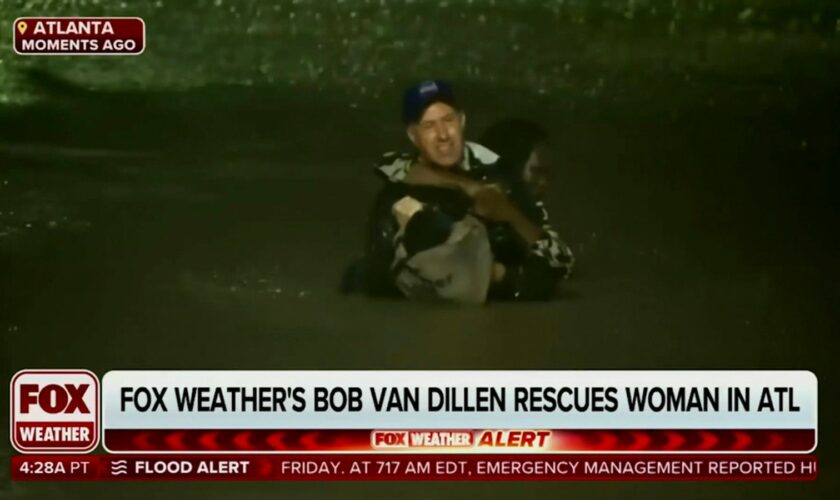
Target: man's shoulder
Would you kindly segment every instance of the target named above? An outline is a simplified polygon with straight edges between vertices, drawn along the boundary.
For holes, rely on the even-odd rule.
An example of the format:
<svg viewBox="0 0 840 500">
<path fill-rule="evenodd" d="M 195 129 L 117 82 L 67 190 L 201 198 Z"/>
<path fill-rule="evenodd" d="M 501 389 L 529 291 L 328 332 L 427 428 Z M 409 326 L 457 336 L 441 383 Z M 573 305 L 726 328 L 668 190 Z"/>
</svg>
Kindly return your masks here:
<svg viewBox="0 0 840 500">
<path fill-rule="evenodd" d="M 472 167 L 487 168 L 496 166 L 500 159 L 499 155 L 483 145 L 473 142 L 467 141 L 466 146 L 470 158 L 470 166 Z"/>
<path fill-rule="evenodd" d="M 499 155 L 488 148 L 480 144 L 472 142 L 466 142 L 466 149 L 467 156 L 462 169 L 466 175 L 474 179 L 486 182 L 496 182 L 500 181 L 502 177 L 500 167 L 502 161 Z"/>
<path fill-rule="evenodd" d="M 409 169 L 416 159 L 416 155 L 411 153 L 401 153 L 393 152 L 387 152 L 381 156 L 374 166 L 374 173 L 388 181 L 393 182 L 401 182 L 405 177 Z"/>
</svg>

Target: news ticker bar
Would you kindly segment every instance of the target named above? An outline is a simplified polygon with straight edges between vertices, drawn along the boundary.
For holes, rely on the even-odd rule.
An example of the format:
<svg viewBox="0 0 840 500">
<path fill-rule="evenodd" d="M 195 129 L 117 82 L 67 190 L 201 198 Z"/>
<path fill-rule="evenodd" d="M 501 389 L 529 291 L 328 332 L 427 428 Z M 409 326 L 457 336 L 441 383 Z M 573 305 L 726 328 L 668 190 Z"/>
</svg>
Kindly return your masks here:
<svg viewBox="0 0 840 500">
<path fill-rule="evenodd" d="M 633 429 L 537 430 L 369 430 L 360 429 L 338 430 L 287 430 L 245 429 L 233 430 L 217 429 L 145 430 L 105 429 L 103 446 L 112 453 L 199 452 L 247 452 L 276 453 L 289 452 L 480 453 L 580 453 L 584 452 L 709 453 L 714 452 L 801 453 L 813 450 L 816 445 L 816 432 L 808 429 L 757 430 L 683 429 L 665 430 Z"/>
<path fill-rule="evenodd" d="M 572 455 L 556 456 L 534 455 L 383 455 L 346 454 L 296 456 L 284 455 L 176 455 L 154 456 L 70 455 L 21 455 L 12 457 L 12 479 L 18 481 L 192 481 L 196 480 L 235 481 L 404 481 L 614 481 L 619 480 L 648 481 L 801 481 L 817 479 L 818 466 L 817 457 L 812 455 L 674 455 L 662 456 L 640 455 Z"/>
</svg>

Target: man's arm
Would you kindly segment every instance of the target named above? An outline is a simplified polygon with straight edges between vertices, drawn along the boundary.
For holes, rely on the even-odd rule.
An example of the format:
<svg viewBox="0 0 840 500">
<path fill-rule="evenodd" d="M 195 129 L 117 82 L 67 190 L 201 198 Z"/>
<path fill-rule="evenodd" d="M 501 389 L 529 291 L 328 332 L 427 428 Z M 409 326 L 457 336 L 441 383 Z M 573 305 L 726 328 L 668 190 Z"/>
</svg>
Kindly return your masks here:
<svg viewBox="0 0 840 500">
<path fill-rule="evenodd" d="M 368 230 L 364 261 L 365 281 L 368 294 L 372 296 L 397 296 L 401 295 L 394 282 L 391 267 L 394 256 L 394 238 L 399 228 L 398 223 L 392 212 L 393 204 L 404 194 L 398 185 L 389 185 L 382 189 L 378 195 L 370 212 L 368 220 Z"/>
</svg>

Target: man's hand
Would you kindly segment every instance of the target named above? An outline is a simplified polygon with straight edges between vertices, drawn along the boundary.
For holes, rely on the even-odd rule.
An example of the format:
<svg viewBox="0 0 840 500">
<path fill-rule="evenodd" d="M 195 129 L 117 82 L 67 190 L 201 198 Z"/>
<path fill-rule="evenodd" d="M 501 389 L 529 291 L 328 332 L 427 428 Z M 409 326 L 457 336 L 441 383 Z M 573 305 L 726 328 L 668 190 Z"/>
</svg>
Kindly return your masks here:
<svg viewBox="0 0 840 500">
<path fill-rule="evenodd" d="M 498 262 L 494 262 L 492 269 L 492 282 L 495 284 L 502 282 L 504 279 L 507 271 L 506 267 L 502 264 Z"/>
<path fill-rule="evenodd" d="M 401 228 L 405 226 L 410 218 L 417 212 L 422 209 L 422 204 L 415 199 L 409 196 L 405 196 L 392 206 L 392 212 Z"/>
</svg>

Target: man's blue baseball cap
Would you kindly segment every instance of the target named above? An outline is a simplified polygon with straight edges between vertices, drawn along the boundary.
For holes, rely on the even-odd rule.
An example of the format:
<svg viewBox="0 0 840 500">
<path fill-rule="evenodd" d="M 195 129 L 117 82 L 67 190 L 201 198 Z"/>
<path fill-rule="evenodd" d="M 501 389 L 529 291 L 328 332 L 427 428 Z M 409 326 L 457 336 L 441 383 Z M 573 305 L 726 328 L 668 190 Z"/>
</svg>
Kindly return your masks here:
<svg viewBox="0 0 840 500">
<path fill-rule="evenodd" d="M 403 120 L 405 124 L 409 124 L 418 122 L 427 108 L 432 104 L 438 102 L 443 102 L 457 109 L 458 108 L 453 90 L 450 84 L 446 82 L 438 80 L 428 80 L 406 89 L 403 101 Z"/>
</svg>

